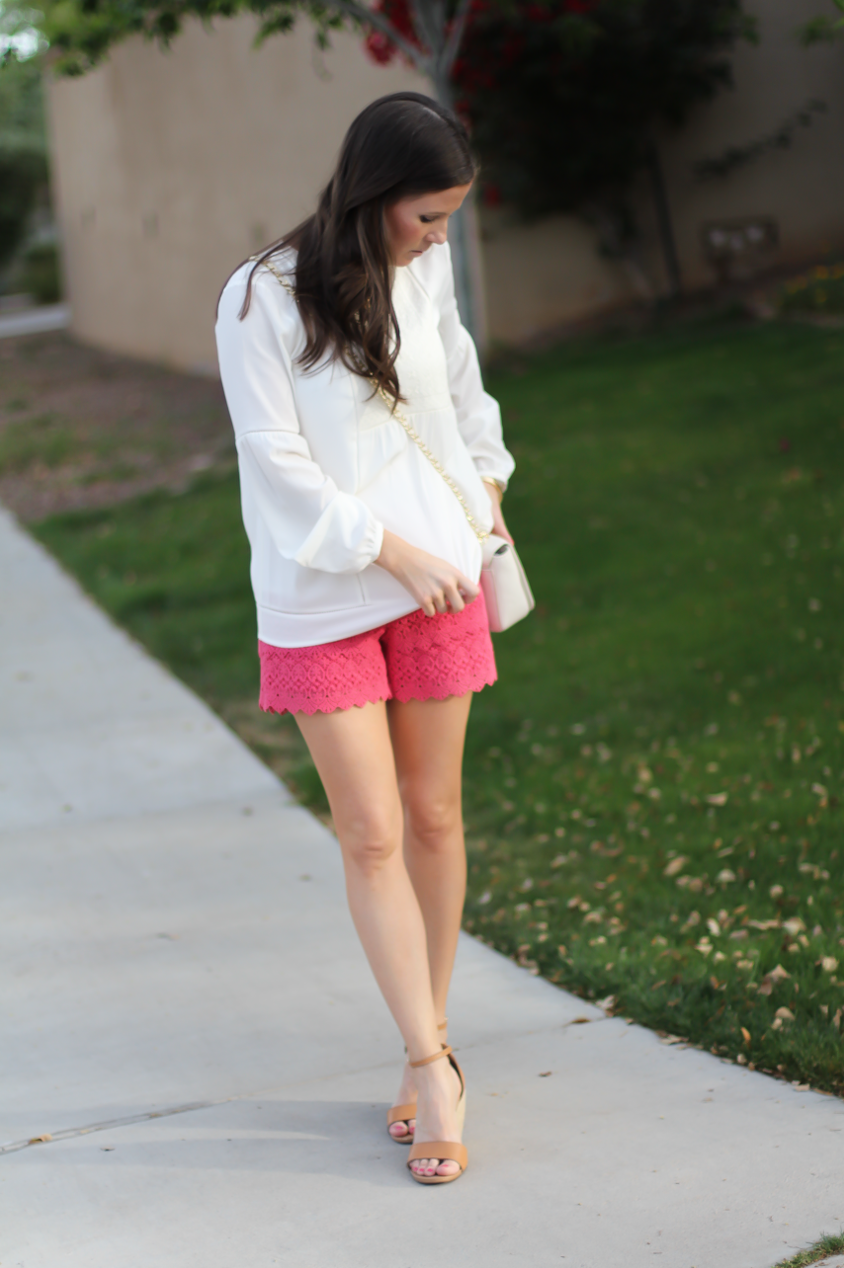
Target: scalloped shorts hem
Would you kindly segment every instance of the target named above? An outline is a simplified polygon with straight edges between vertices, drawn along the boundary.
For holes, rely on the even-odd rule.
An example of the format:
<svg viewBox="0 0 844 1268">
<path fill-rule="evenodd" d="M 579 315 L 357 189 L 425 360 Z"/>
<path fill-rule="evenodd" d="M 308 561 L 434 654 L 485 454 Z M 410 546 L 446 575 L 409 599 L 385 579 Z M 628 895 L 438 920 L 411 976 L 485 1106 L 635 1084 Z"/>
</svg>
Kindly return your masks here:
<svg viewBox="0 0 844 1268">
<path fill-rule="evenodd" d="M 420 609 L 380 627 L 335 642 L 308 647 L 282 648 L 258 641 L 261 674 L 259 705 L 265 713 L 330 713 L 381 701 L 439 700 L 474 692 L 497 681 L 497 673 L 486 608 L 482 593 L 460 613 L 447 613 L 428 618 Z"/>
</svg>

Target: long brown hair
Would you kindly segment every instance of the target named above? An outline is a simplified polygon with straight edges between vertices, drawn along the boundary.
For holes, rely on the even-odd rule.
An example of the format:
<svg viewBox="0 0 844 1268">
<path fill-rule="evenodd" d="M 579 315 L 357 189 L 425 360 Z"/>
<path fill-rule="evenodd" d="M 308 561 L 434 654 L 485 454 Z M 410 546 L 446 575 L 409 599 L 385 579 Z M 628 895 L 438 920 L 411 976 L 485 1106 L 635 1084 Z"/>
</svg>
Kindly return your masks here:
<svg viewBox="0 0 844 1268">
<path fill-rule="evenodd" d="M 380 98 L 365 108 L 353 121 L 342 144 L 335 171 L 320 197 L 316 212 L 260 254 L 249 275 L 240 319 L 249 312 L 253 276 L 264 260 L 289 247 L 297 252 L 295 275 L 291 280 L 306 334 L 306 344 L 297 361 L 307 370 L 316 367 L 327 354 L 341 361 L 350 371 L 367 377 L 397 401 L 401 399 L 396 364 L 401 337 L 391 297 L 392 265 L 386 235 L 385 208 L 402 199 L 471 183 L 477 171 L 465 128 L 451 111 L 421 93 L 399 92 Z"/>
</svg>

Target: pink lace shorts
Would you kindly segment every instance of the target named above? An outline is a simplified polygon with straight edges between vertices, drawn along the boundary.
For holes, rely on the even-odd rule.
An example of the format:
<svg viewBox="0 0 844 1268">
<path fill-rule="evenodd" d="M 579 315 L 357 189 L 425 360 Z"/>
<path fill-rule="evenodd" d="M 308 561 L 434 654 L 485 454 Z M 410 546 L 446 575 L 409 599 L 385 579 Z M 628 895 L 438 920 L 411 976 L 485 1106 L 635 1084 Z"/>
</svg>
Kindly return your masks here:
<svg viewBox="0 0 844 1268">
<path fill-rule="evenodd" d="M 332 643 L 300 648 L 281 648 L 258 641 L 261 673 L 259 705 L 262 710 L 272 712 L 332 712 L 380 700 L 443 699 L 476 691 L 495 682 L 497 675 L 486 609 L 482 593 L 461 612 L 426 617 L 419 609 L 386 625 Z"/>
</svg>

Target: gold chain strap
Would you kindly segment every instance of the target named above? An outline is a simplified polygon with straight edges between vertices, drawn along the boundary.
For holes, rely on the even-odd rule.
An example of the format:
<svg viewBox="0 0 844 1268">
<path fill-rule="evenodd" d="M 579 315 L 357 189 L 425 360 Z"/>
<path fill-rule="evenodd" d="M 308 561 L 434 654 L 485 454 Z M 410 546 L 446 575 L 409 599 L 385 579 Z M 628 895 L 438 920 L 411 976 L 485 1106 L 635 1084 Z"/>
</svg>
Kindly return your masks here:
<svg viewBox="0 0 844 1268">
<path fill-rule="evenodd" d="M 490 532 L 480 529 L 462 492 L 418 434 L 409 420 L 397 404 L 393 403 L 384 388 L 369 379 L 377 394 L 440 476 L 452 492 L 460 504 L 469 524 L 479 541 L 483 542 L 490 536 Z M 295 290 L 288 280 L 268 258 L 261 262 L 276 278 L 291 296 L 295 297 Z"/>
<path fill-rule="evenodd" d="M 489 532 L 479 528 L 463 495 L 459 488 L 421 438 L 398 406 L 393 404 L 382 386 L 373 384 L 379 396 L 390 409 L 394 416 L 453 493 L 460 504 L 469 524 L 479 541 L 484 541 L 490 536 Z"/>
</svg>

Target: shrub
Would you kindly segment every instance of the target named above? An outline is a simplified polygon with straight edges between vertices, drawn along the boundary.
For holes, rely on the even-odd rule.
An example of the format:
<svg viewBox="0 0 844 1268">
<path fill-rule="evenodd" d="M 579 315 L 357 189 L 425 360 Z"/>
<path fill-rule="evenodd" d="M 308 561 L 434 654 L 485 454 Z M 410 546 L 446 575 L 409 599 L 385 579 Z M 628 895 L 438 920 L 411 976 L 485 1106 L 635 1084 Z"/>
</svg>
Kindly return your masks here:
<svg viewBox="0 0 844 1268">
<path fill-rule="evenodd" d="M 12 147 L 7 148 L 0 146 L 0 269 L 9 264 L 25 237 L 29 219 L 37 203 L 39 192 L 47 178 L 47 167 L 45 155 L 37 150 L 28 146 Z"/>
<path fill-rule="evenodd" d="M 779 305 L 782 312 L 806 312 L 818 314 L 844 314 L 844 261 L 830 266 L 822 265 L 785 283 L 779 295 Z"/>
<path fill-rule="evenodd" d="M 25 252 L 21 267 L 15 274 L 15 288 L 31 295 L 41 304 L 55 303 L 62 297 L 62 285 L 59 255 L 55 243 L 39 243 L 33 245 Z"/>
</svg>

